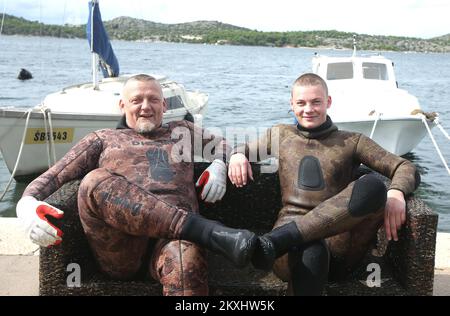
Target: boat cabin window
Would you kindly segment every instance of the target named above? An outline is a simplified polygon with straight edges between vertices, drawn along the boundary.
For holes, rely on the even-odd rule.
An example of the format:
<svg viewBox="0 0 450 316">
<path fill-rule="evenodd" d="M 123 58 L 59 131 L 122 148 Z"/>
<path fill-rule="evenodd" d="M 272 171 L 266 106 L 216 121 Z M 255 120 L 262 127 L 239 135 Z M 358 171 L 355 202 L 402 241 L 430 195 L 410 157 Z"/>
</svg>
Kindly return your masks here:
<svg viewBox="0 0 450 316">
<path fill-rule="evenodd" d="M 353 64 L 350 62 L 341 62 L 339 63 L 332 63 L 328 64 L 327 71 L 327 80 L 349 79 L 353 79 Z"/>
<path fill-rule="evenodd" d="M 388 79 L 387 68 L 385 64 L 377 63 L 364 62 L 362 65 L 363 69 L 363 75 L 364 79 L 389 80 Z"/>
<path fill-rule="evenodd" d="M 180 108 L 184 107 L 184 106 L 183 102 L 180 96 L 174 96 L 166 98 L 167 108 L 167 110 L 171 110 Z"/>
</svg>

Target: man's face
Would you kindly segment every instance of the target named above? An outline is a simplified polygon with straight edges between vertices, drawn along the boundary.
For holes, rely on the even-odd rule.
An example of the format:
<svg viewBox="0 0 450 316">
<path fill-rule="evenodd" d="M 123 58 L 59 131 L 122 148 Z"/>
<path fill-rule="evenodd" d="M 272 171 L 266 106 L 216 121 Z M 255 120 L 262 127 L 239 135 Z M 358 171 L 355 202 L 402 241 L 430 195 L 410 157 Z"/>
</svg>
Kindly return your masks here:
<svg viewBox="0 0 450 316">
<path fill-rule="evenodd" d="M 331 97 L 326 95 L 325 91 L 321 85 L 305 86 L 297 85 L 293 87 L 291 102 L 291 108 L 301 126 L 308 129 L 312 129 L 318 127 L 326 122 L 327 110 L 331 105 Z"/>
<path fill-rule="evenodd" d="M 139 133 L 148 133 L 159 127 L 162 123 L 163 114 L 166 110 L 166 104 L 161 87 L 157 81 L 144 81 L 130 80 L 124 87 L 121 100 L 120 100 L 119 105 L 123 115 L 125 114 L 127 125 Z"/>
</svg>

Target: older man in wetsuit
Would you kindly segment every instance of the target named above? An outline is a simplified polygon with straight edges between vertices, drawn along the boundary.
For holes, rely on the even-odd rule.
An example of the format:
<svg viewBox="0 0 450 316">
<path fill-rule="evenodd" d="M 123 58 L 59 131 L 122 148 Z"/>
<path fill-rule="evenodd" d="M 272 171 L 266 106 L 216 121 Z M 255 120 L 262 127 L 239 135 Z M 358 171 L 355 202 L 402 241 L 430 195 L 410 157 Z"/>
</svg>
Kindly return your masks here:
<svg viewBox="0 0 450 316">
<path fill-rule="evenodd" d="M 152 77 L 145 75 L 138 75 L 128 79 L 124 85 L 120 108 L 124 115 L 117 129 L 105 129 L 88 134 L 49 170 L 29 184 L 17 206 L 17 215 L 26 223 L 30 238 L 36 243 L 45 247 L 59 244 L 62 240 L 62 232 L 47 221 L 46 215 L 61 218 L 64 212 L 42 201 L 64 184 L 74 179 L 82 179 L 78 194 L 79 216 L 90 245 L 102 271 L 114 278 L 123 279 L 133 278 L 146 262 L 145 258 L 152 247 L 150 263 L 143 267 L 163 285 L 163 295 L 208 295 L 207 266 L 203 247 L 223 255 L 239 267 L 245 266 L 250 260 L 258 238 L 250 231 L 230 228 L 198 216 L 198 204 L 193 179 L 194 139 L 199 139 L 203 147 L 214 148 L 212 155 L 216 158 L 201 176 L 197 184 L 202 186 L 201 197 L 208 202 L 214 202 L 222 198 L 226 185 L 226 145 L 224 140 L 214 136 L 186 121 L 180 121 L 161 124 L 166 105 L 160 84 Z"/>
<path fill-rule="evenodd" d="M 297 125 L 278 125 L 269 129 L 264 137 L 236 148 L 230 160 L 228 172 L 231 182 L 240 187 L 247 184 L 247 177 L 253 178 L 248 158 L 250 154 L 266 152 L 279 158 L 279 174 L 283 206 L 272 231 L 260 237 L 260 244 L 252 261 L 255 267 L 263 269 L 272 269 L 282 279 L 289 282 L 290 293 L 296 295 L 320 295 L 327 281 L 329 270 L 330 250 L 346 272 L 354 267 L 367 251 L 377 231 L 384 221 L 387 238 L 397 240 L 397 231 L 405 221 L 405 197 L 416 189 L 420 180 L 414 164 L 386 151 L 369 138 L 361 134 L 338 130 L 327 115 L 327 109 L 332 105 L 325 80 L 314 74 L 304 74 L 294 82 L 291 98 L 291 108 L 297 119 Z M 366 175 L 355 180 L 355 173 L 361 163 L 393 179 L 387 192 L 384 184 L 373 175 Z"/>
</svg>

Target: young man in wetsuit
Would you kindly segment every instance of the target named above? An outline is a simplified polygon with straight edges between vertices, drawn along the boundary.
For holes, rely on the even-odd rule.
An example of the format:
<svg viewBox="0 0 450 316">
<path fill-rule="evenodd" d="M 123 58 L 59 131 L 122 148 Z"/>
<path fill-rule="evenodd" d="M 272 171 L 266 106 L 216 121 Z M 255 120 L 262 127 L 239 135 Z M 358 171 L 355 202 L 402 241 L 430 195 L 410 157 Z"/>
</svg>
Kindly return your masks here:
<svg viewBox="0 0 450 316">
<path fill-rule="evenodd" d="M 122 279 L 133 278 L 145 262 L 151 239 L 156 242 L 151 251 L 150 263 L 144 268 L 163 285 L 163 295 L 208 295 L 207 267 L 204 248 L 222 254 L 239 267 L 245 266 L 250 260 L 257 241 L 255 234 L 246 230 L 229 228 L 198 215 L 198 202 L 193 180 L 194 139 L 199 139 L 202 147 L 214 148 L 214 160 L 201 176 L 197 184 L 202 186 L 201 197 L 208 202 L 214 202 L 222 198 L 226 187 L 226 172 L 225 159 L 227 147 L 224 140 L 210 135 L 186 120 L 161 124 L 166 105 L 161 86 L 154 78 L 146 75 L 138 75 L 128 79 L 124 85 L 120 106 L 124 115 L 117 129 L 105 129 L 88 134 L 51 168 L 29 184 L 17 206 L 17 215 L 26 223 L 31 241 L 45 247 L 59 244 L 63 240 L 61 231 L 47 221 L 46 215 L 61 218 L 64 212 L 42 201 L 68 181 L 83 178 L 78 191 L 78 208 L 82 225 L 92 250 L 101 270 L 113 278 Z"/>
<path fill-rule="evenodd" d="M 332 102 L 324 79 L 314 74 L 304 74 L 294 82 L 291 98 L 291 108 L 297 120 L 297 125 L 278 125 L 270 128 L 265 136 L 256 141 L 235 148 L 230 159 L 228 174 L 232 183 L 239 187 L 247 184 L 247 177 L 253 178 L 248 158 L 251 153 L 268 153 L 279 158 L 279 174 L 283 206 L 272 231 L 260 237 L 260 243 L 252 260 L 254 267 L 273 270 L 280 278 L 289 282 L 290 295 L 320 295 L 328 279 L 330 254 L 340 262 L 344 272 L 352 269 L 364 256 L 383 221 L 388 239 L 398 240 L 397 232 L 405 221 L 405 197 L 416 189 L 419 183 L 419 176 L 413 163 L 386 151 L 369 138 L 361 134 L 338 130 L 326 113 Z M 355 172 L 361 163 L 392 179 L 391 185 L 387 191 L 382 181 L 370 174 L 354 180 Z"/>
</svg>

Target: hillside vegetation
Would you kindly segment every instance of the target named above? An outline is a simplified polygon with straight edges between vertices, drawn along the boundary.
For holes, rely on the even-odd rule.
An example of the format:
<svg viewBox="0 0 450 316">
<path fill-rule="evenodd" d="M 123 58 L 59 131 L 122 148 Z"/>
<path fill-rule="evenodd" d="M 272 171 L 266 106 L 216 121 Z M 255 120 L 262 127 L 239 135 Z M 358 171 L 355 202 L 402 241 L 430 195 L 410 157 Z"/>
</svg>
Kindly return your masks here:
<svg viewBox="0 0 450 316">
<path fill-rule="evenodd" d="M 165 24 L 127 17 L 119 17 L 112 20 L 104 22 L 106 28 L 111 39 L 127 40 L 160 41 L 236 45 L 266 46 L 283 47 L 320 47 L 343 48 L 352 48 L 354 33 L 341 32 L 336 30 L 320 31 L 272 32 L 263 32 L 214 21 L 200 21 L 176 24 Z M 381 36 L 362 34 L 357 34 L 358 49 L 368 50 L 410 51 L 425 52 L 450 52 L 450 34 L 430 39 L 392 36 Z M 5 15 L 3 34 L 12 35 L 49 36 L 65 38 L 85 38 L 85 25 L 49 25 L 9 15 Z"/>
</svg>

